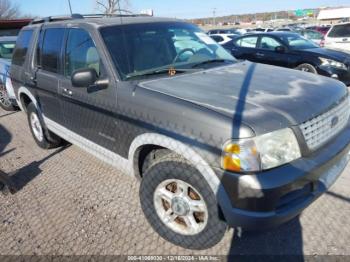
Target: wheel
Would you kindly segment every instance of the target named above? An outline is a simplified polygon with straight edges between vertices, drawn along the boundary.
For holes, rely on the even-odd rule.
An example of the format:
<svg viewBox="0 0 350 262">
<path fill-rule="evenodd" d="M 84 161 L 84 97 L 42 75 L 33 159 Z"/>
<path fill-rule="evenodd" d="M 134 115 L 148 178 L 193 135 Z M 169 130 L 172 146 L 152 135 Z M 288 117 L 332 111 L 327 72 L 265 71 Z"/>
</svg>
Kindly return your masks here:
<svg viewBox="0 0 350 262">
<path fill-rule="evenodd" d="M 220 219 L 219 213 L 219 209 L 215 195 L 206 181 L 196 168 L 176 154 L 169 154 L 154 161 L 145 172 L 142 179 L 140 190 L 140 198 L 142 209 L 147 219 L 155 231 L 166 240 L 180 246 L 190 249 L 206 249 L 215 245 L 223 238 L 227 227 L 226 223 Z"/>
<path fill-rule="evenodd" d="M 305 63 L 303 64 L 302 64 L 296 67 L 296 69 L 304 72 L 308 72 L 310 73 L 317 74 L 317 70 L 316 69 L 313 65 Z"/>
<path fill-rule="evenodd" d="M 15 111 L 16 109 L 16 108 L 11 102 L 8 95 L 5 85 L 1 84 L 0 85 L 0 107 L 6 111 Z"/>
<path fill-rule="evenodd" d="M 48 149 L 52 148 L 57 147 L 61 144 L 61 139 L 50 131 L 44 129 L 44 126 L 41 118 L 34 104 L 30 103 L 27 108 L 27 114 L 29 126 L 33 137 L 38 146 L 44 149 Z M 48 133 L 50 137 L 47 136 Z"/>
</svg>

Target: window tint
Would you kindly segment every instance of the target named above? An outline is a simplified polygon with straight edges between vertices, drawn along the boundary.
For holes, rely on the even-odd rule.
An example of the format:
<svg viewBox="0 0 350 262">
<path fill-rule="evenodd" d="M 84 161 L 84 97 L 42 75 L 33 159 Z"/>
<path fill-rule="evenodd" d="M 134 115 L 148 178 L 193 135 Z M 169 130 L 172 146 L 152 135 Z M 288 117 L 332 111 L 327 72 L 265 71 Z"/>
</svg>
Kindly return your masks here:
<svg viewBox="0 0 350 262">
<path fill-rule="evenodd" d="M 238 46 L 252 48 L 256 48 L 256 46 L 258 38 L 257 36 L 251 36 L 249 37 L 245 37 L 237 40 L 237 42 L 236 42 Z"/>
<path fill-rule="evenodd" d="M 345 24 L 343 25 L 338 25 L 334 26 L 332 30 L 331 31 L 328 36 L 331 37 L 350 37 L 350 24 Z"/>
<path fill-rule="evenodd" d="M 79 29 L 71 29 L 69 32 L 67 43 L 65 58 L 65 76 L 71 76 L 74 71 L 79 69 L 88 68 L 94 68 L 99 76 L 100 74 L 100 58 L 96 47 L 94 43 L 89 34 L 85 30 Z"/>
<path fill-rule="evenodd" d="M 20 66 L 24 64 L 25 59 L 28 49 L 32 37 L 33 31 L 34 30 L 25 30 L 20 33 L 18 38 L 17 40 L 16 47 L 14 52 L 13 59 L 12 63 Z"/>
<path fill-rule="evenodd" d="M 276 40 L 270 37 L 265 37 L 267 36 L 263 37 L 262 37 L 260 45 L 260 48 L 265 49 L 271 50 L 275 50 L 276 46 L 277 47 L 282 45 Z"/>
<path fill-rule="evenodd" d="M 43 70 L 55 73 L 59 73 L 60 54 L 62 46 L 64 34 L 64 29 L 53 28 L 51 29 L 46 29 L 44 33 L 44 37 L 42 42 L 42 46 L 38 49 L 39 57 L 38 65 L 40 65 Z"/>
<path fill-rule="evenodd" d="M 219 36 L 211 36 L 216 42 L 220 42 L 224 40 L 223 37 Z"/>
<path fill-rule="evenodd" d="M 13 51 L 15 47 L 16 42 L 3 42 L 1 43 L 0 44 L 0 58 L 9 59 L 13 58 L 12 57 Z"/>
</svg>

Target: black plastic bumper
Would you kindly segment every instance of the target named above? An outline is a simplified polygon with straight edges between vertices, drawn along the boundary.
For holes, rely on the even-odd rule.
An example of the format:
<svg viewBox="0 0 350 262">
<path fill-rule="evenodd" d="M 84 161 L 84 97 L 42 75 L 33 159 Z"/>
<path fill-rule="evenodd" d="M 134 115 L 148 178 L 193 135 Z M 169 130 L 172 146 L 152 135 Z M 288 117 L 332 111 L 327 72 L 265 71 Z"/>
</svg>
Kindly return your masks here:
<svg viewBox="0 0 350 262">
<path fill-rule="evenodd" d="M 297 216 L 331 186 L 341 174 L 349 161 L 350 139 L 350 126 L 348 125 L 335 139 L 309 157 L 305 157 L 283 166 L 267 171 L 255 174 L 244 175 L 229 172 L 225 172 L 219 169 L 216 170 L 222 182 L 217 195 L 219 203 L 228 224 L 233 227 L 240 227 L 246 230 L 262 230 L 277 226 L 286 222 Z"/>
<path fill-rule="evenodd" d="M 347 86 L 350 86 L 350 67 L 347 71 L 345 70 L 329 67 L 319 67 L 318 69 L 318 73 L 321 75 L 329 77 L 332 77 L 342 82 Z"/>
</svg>

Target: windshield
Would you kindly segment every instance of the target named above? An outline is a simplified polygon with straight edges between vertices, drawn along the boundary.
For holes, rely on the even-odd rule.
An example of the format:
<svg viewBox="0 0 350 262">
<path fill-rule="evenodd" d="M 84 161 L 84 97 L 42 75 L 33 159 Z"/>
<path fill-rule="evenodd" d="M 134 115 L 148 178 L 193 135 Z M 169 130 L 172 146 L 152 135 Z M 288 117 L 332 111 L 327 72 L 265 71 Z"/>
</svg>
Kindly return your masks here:
<svg viewBox="0 0 350 262">
<path fill-rule="evenodd" d="M 11 59 L 15 46 L 16 43 L 14 42 L 0 42 L 0 58 L 7 59 Z"/>
<path fill-rule="evenodd" d="M 289 47 L 294 50 L 298 50 L 315 48 L 319 48 L 319 46 L 311 41 L 307 39 L 296 34 L 294 35 L 289 35 L 281 36 L 281 39 L 288 44 Z"/>
<path fill-rule="evenodd" d="M 147 73 L 158 70 L 162 68 L 189 69 L 197 65 L 207 61 L 216 61 L 219 63 L 204 63 L 202 67 L 215 66 L 222 61 L 234 62 L 235 60 L 228 52 L 197 27 L 191 24 L 179 22 L 162 22 L 160 23 L 130 24 L 107 27 L 101 28 L 101 34 L 114 63 L 122 79 L 124 80 L 136 75 L 140 76 L 143 72 Z"/>
</svg>

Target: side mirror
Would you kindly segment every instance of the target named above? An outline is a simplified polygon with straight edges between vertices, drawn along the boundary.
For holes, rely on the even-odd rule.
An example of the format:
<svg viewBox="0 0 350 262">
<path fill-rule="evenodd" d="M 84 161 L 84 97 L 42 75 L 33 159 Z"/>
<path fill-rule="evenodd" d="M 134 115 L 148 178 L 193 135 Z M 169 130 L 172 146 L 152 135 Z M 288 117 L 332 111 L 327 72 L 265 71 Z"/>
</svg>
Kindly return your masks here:
<svg viewBox="0 0 350 262">
<path fill-rule="evenodd" d="M 83 69 L 79 69 L 73 72 L 72 76 L 71 77 L 72 85 L 75 87 L 88 87 L 95 84 L 98 78 L 98 76 L 96 70 L 92 68 L 85 68 Z"/>
<path fill-rule="evenodd" d="M 286 48 L 283 46 L 278 46 L 275 48 L 275 52 L 281 53 L 285 53 L 286 52 Z"/>
</svg>

